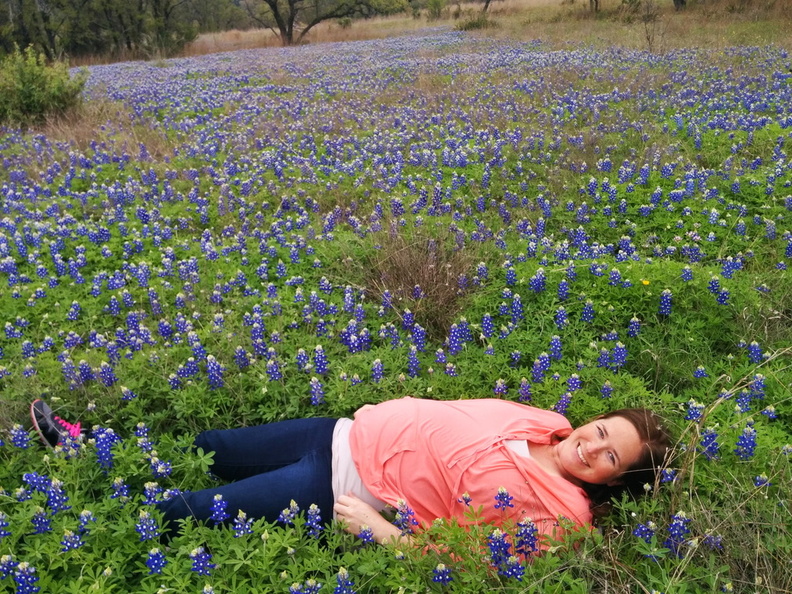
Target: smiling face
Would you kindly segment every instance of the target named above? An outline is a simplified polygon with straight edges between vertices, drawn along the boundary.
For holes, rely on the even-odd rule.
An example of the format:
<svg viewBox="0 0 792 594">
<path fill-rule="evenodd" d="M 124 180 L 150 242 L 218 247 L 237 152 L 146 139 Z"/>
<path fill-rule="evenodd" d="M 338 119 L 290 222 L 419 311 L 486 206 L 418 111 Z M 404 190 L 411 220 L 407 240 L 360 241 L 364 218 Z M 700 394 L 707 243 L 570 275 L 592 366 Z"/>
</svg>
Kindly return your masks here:
<svg viewBox="0 0 792 594">
<path fill-rule="evenodd" d="M 559 474 L 576 485 L 582 482 L 593 484 L 615 484 L 620 476 L 639 460 L 644 445 L 635 426 L 623 417 L 615 416 L 608 418 L 595 420 L 576 429 L 564 440 L 554 447 L 554 455 Z"/>
</svg>

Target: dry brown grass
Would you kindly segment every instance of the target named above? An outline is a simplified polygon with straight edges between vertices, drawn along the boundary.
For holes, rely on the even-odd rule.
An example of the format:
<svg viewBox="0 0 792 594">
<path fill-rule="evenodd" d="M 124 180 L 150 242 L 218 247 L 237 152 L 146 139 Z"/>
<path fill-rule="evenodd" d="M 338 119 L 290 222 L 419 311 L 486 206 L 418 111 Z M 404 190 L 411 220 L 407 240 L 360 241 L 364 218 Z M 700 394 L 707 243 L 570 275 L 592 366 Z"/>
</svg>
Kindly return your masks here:
<svg viewBox="0 0 792 594">
<path fill-rule="evenodd" d="M 506 39 L 529 40 L 540 39 L 555 48 L 567 48 L 570 44 L 603 47 L 614 45 L 643 49 L 647 45 L 643 24 L 636 19 L 630 23 L 623 19 L 622 0 L 600 0 L 600 13 L 591 14 L 587 0 L 568 1 L 552 0 L 504 0 L 491 4 L 490 13 L 499 26 L 476 34 Z M 671 0 L 663 0 L 659 5 L 663 36 L 661 49 L 692 47 L 716 48 L 742 44 L 751 45 L 775 44 L 792 49 L 792 11 L 787 0 L 689 0 L 687 10 L 675 12 Z M 441 19 L 431 22 L 402 15 L 355 21 L 348 27 L 342 27 L 336 22 L 321 23 L 306 38 L 307 43 L 319 43 L 383 38 L 413 32 L 429 26 L 454 26 L 460 21 L 452 15 L 464 17 L 477 13 L 482 5 L 469 3 L 450 3 Z M 279 39 L 269 30 L 251 30 L 202 35 L 185 49 L 184 56 L 250 48 L 279 46 Z"/>
<path fill-rule="evenodd" d="M 471 278 L 476 257 L 469 247 L 459 249 L 453 236 L 448 229 L 433 229 L 431 233 L 421 229 L 410 231 L 400 227 L 393 220 L 390 230 L 376 238 L 381 248 L 369 250 L 366 263 L 366 291 L 380 301 L 386 289 L 392 294 L 394 306 L 399 313 L 408 308 L 415 316 L 417 322 L 426 329 L 429 335 L 438 338 L 444 338 L 450 325 L 461 309 L 465 296 L 470 293 L 459 289 L 458 282 L 460 275 L 466 274 Z M 420 287 L 422 297 L 416 298 L 414 292 L 416 286 Z"/>
</svg>

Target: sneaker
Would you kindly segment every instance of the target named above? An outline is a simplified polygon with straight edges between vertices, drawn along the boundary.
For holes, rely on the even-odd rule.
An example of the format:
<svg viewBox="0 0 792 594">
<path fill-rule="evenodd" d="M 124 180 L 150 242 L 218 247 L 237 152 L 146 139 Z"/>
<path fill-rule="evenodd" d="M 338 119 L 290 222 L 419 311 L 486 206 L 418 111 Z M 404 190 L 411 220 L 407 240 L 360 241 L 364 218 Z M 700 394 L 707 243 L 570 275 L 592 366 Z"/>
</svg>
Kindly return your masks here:
<svg viewBox="0 0 792 594">
<path fill-rule="evenodd" d="M 31 419 L 34 427 L 44 442 L 48 445 L 53 448 L 66 438 L 78 439 L 81 434 L 81 427 L 79 421 L 75 424 L 69 422 L 55 415 L 50 406 L 40 399 L 35 399 L 30 406 Z"/>
</svg>

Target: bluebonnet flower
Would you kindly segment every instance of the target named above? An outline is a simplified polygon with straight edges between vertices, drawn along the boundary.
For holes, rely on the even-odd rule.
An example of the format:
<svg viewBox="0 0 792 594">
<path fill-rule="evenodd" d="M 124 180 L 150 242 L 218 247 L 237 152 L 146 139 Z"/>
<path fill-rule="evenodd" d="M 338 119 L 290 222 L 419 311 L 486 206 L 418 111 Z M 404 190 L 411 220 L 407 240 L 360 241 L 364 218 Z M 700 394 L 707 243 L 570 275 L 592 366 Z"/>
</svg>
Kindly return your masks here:
<svg viewBox="0 0 792 594">
<path fill-rule="evenodd" d="M 765 415 L 768 419 L 773 420 L 777 419 L 777 415 L 775 407 L 771 405 L 768 406 L 764 408 L 761 412 L 761 414 Z"/>
<path fill-rule="evenodd" d="M 709 292 L 713 294 L 717 294 L 720 290 L 720 279 L 716 276 L 712 276 L 707 286 Z"/>
<path fill-rule="evenodd" d="M 423 352 L 425 351 L 426 337 L 426 330 L 417 323 L 413 325 L 412 330 L 410 334 L 411 341 L 418 351 Z"/>
<path fill-rule="evenodd" d="M 562 279 L 559 283 L 557 290 L 557 297 L 559 301 L 564 301 L 568 299 L 569 295 L 569 284 L 566 279 Z"/>
<path fill-rule="evenodd" d="M 518 389 L 519 401 L 524 402 L 532 401 L 532 394 L 531 385 L 527 378 L 523 377 L 520 382 L 520 385 Z"/>
<path fill-rule="evenodd" d="M 373 544 L 374 542 L 374 538 L 373 533 L 370 527 L 366 525 L 362 525 L 357 537 L 361 540 L 364 545 Z"/>
<path fill-rule="evenodd" d="M 669 468 L 664 468 L 661 472 L 661 483 L 674 482 L 677 478 L 678 470 Z"/>
<path fill-rule="evenodd" d="M 550 409 L 562 415 L 565 415 L 572 398 L 571 392 L 567 391 L 562 395 L 559 399 Z"/>
<path fill-rule="evenodd" d="M 711 550 L 722 550 L 722 536 L 708 534 L 703 537 L 702 542 L 707 547 Z M 724 592 L 729 590 L 723 589 Z"/>
<path fill-rule="evenodd" d="M 68 503 L 69 499 L 63 488 L 63 482 L 58 479 L 52 479 L 47 494 L 47 504 L 51 510 L 53 515 L 60 511 L 71 509 L 71 507 Z"/>
<path fill-rule="evenodd" d="M 699 451 L 709 460 L 714 460 L 719 458 L 719 444 L 717 440 L 718 435 L 714 428 L 706 428 L 702 431 L 699 446 Z"/>
<path fill-rule="evenodd" d="M 697 422 L 702 419 L 702 415 L 704 408 L 705 408 L 703 404 L 699 403 L 693 399 L 690 399 L 687 403 L 687 412 L 684 420 L 696 421 Z"/>
<path fill-rule="evenodd" d="M 515 324 L 524 318 L 524 310 L 522 302 L 519 294 L 515 293 L 513 296 L 511 306 L 510 308 L 511 312 L 511 321 Z"/>
<path fill-rule="evenodd" d="M 157 456 L 153 455 L 149 457 L 150 470 L 155 478 L 164 478 L 170 476 L 172 469 L 172 464 L 168 461 L 162 461 Z"/>
<path fill-rule="evenodd" d="M 35 491 L 45 493 L 50 489 L 51 481 L 46 475 L 41 475 L 36 472 L 23 474 L 23 480 L 29 487 Z"/>
<path fill-rule="evenodd" d="M 160 537 L 160 531 L 156 521 L 151 515 L 149 511 L 142 508 L 139 512 L 139 519 L 135 526 L 136 533 L 138 532 L 140 542 Z"/>
<path fill-rule="evenodd" d="M 79 533 L 84 533 L 89 531 L 88 525 L 90 521 L 91 522 L 95 523 L 96 519 L 91 511 L 85 509 L 80 512 L 78 530 Z"/>
<path fill-rule="evenodd" d="M 81 547 L 84 543 L 82 540 L 81 535 L 72 531 L 67 529 L 68 530 L 64 530 L 64 535 L 60 543 L 62 548 L 61 549 L 62 552 L 66 552 Z"/>
<path fill-rule="evenodd" d="M 628 325 L 627 332 L 628 337 L 635 337 L 639 335 L 641 328 L 641 322 L 637 317 L 633 316 L 630 321 Z"/>
<path fill-rule="evenodd" d="M 51 522 L 45 511 L 42 507 L 37 507 L 36 510 L 31 518 L 31 522 L 34 528 L 34 534 L 42 534 L 51 531 Z"/>
<path fill-rule="evenodd" d="M 211 571 L 217 565 L 211 562 L 212 556 L 210 553 L 206 552 L 203 546 L 199 546 L 191 551 L 189 556 L 192 561 L 192 565 L 191 570 L 199 575 L 210 576 Z"/>
<path fill-rule="evenodd" d="M 735 454 L 742 460 L 747 460 L 753 457 L 756 446 L 756 432 L 751 421 L 749 421 L 739 437 L 734 450 Z"/>
<path fill-rule="evenodd" d="M 610 353 L 609 362 L 610 370 L 617 371 L 626 363 L 628 353 L 624 344 L 618 341 Z"/>
<path fill-rule="evenodd" d="M 513 351 L 510 353 L 510 357 L 509 366 L 512 367 L 517 367 L 522 357 L 522 353 L 519 351 Z"/>
<path fill-rule="evenodd" d="M 0 580 L 4 580 L 5 578 L 13 574 L 14 569 L 17 567 L 18 563 L 14 560 L 12 555 L 7 554 L 0 556 Z"/>
<path fill-rule="evenodd" d="M 509 266 L 506 271 L 505 281 L 507 286 L 514 286 L 517 282 L 517 276 L 516 272 L 513 267 Z"/>
<path fill-rule="evenodd" d="M 238 514 L 233 523 L 234 537 L 239 538 L 248 534 L 252 534 L 253 530 L 252 528 L 253 522 L 253 518 L 248 518 L 246 513 L 242 510 L 238 510 Z"/>
<path fill-rule="evenodd" d="M 129 488 L 125 483 L 122 478 L 118 477 L 114 479 L 112 486 L 113 492 L 110 497 L 113 499 L 118 499 L 123 503 L 129 500 Z"/>
<path fill-rule="evenodd" d="M 128 401 L 132 400 L 137 397 L 137 394 L 125 386 L 121 386 L 122 397 L 122 401 Z"/>
<path fill-rule="evenodd" d="M 317 345 L 314 350 L 314 370 L 317 374 L 322 375 L 326 374 L 328 371 L 328 361 L 323 348 L 321 345 Z"/>
<path fill-rule="evenodd" d="M 499 487 L 497 493 L 495 497 L 496 502 L 494 506 L 495 509 L 502 509 L 504 510 L 509 507 L 514 507 L 514 505 L 510 502 L 515 498 L 508 493 L 508 491 L 503 487 Z"/>
<path fill-rule="evenodd" d="M 601 396 L 603 398 L 610 398 L 612 395 L 613 389 L 610 381 L 606 381 L 603 385 L 600 390 Z"/>
<path fill-rule="evenodd" d="M 507 539 L 507 535 L 501 530 L 496 528 L 487 536 L 488 545 L 490 552 L 490 560 L 492 565 L 499 568 L 506 562 L 511 555 L 511 546 Z"/>
<path fill-rule="evenodd" d="M 300 348 L 297 352 L 295 360 L 297 368 L 302 371 L 306 371 L 308 366 L 310 362 L 310 358 L 304 349 Z"/>
<path fill-rule="evenodd" d="M 371 373 L 372 379 L 375 383 L 379 383 L 382 379 L 384 370 L 383 365 L 380 359 L 375 359 L 372 365 L 372 369 Z"/>
<path fill-rule="evenodd" d="M 435 363 L 442 364 L 446 364 L 447 360 L 444 350 L 442 348 L 438 348 L 435 353 Z"/>
<path fill-rule="evenodd" d="M 115 384 L 118 380 L 115 375 L 113 367 L 105 361 L 101 361 L 97 375 L 100 380 L 104 386 L 109 387 Z"/>
<path fill-rule="evenodd" d="M 30 436 L 27 430 L 20 424 L 14 424 L 10 430 L 10 442 L 16 447 L 22 449 L 28 449 L 30 442 Z"/>
<path fill-rule="evenodd" d="M 421 366 L 417 356 L 417 348 L 413 345 L 411 345 L 409 350 L 408 357 L 408 365 L 407 372 L 410 377 L 417 377 L 419 374 Z"/>
<path fill-rule="evenodd" d="M 276 381 L 281 380 L 283 376 L 280 370 L 280 366 L 276 358 L 272 358 L 267 361 L 266 366 L 266 372 L 268 376 L 268 381 Z"/>
<path fill-rule="evenodd" d="M 641 523 L 633 530 L 632 534 L 637 537 L 642 539 L 649 545 L 656 532 L 656 525 L 651 521 L 646 524 Z"/>
<path fill-rule="evenodd" d="M 666 316 L 670 315 L 672 310 L 672 299 L 673 295 L 670 289 L 665 289 L 661 292 L 658 313 Z"/>
<path fill-rule="evenodd" d="M 324 388 L 322 384 L 318 378 L 314 376 L 310 379 L 310 384 L 311 404 L 315 406 L 321 405 L 324 401 L 325 394 L 324 393 Z"/>
<path fill-rule="evenodd" d="M 306 521 L 305 525 L 308 530 L 308 534 L 314 538 L 318 538 L 324 529 L 322 521 L 320 508 L 315 504 L 311 504 L 306 514 Z"/>
<path fill-rule="evenodd" d="M 337 577 L 337 584 L 333 591 L 333 594 L 356 594 L 356 590 L 354 588 L 354 583 L 351 579 L 350 581 L 348 572 L 345 568 L 341 567 L 338 572 Z"/>
<path fill-rule="evenodd" d="M 230 514 L 226 512 L 228 504 L 223 498 L 221 494 L 214 495 L 212 504 L 210 508 L 211 514 L 209 519 L 213 521 L 215 525 L 219 524 L 230 518 Z"/>
<path fill-rule="evenodd" d="M 688 267 L 687 264 L 683 269 L 681 274 L 681 278 L 684 282 L 688 282 L 692 280 L 693 280 L 693 274 L 692 270 L 689 265 Z"/>
<path fill-rule="evenodd" d="M 450 583 L 453 579 L 449 568 L 444 564 L 440 563 L 433 569 L 433 574 L 432 581 L 438 583 L 444 586 Z"/>
<path fill-rule="evenodd" d="M 563 306 L 559 306 L 556 310 L 554 320 L 558 329 L 562 329 L 566 327 L 568 323 L 568 319 L 566 310 Z"/>
<path fill-rule="evenodd" d="M 213 390 L 224 387 L 224 383 L 223 374 L 225 370 L 225 367 L 217 361 L 213 355 L 208 355 L 206 358 L 206 368 L 209 384 L 209 388 Z"/>
<path fill-rule="evenodd" d="M 167 561 L 163 552 L 158 548 L 152 548 L 149 552 L 145 563 L 148 570 L 148 575 L 157 574 L 161 574 L 163 569 L 167 565 Z"/>
<path fill-rule="evenodd" d="M 493 390 L 495 395 L 500 397 L 505 396 L 508 391 L 508 387 L 505 380 L 499 378 L 496 382 L 495 386 Z"/>
<path fill-rule="evenodd" d="M 517 523 L 517 531 L 515 534 L 515 552 L 522 555 L 526 558 L 539 550 L 539 535 L 537 527 L 531 519 L 526 518 Z"/>
<path fill-rule="evenodd" d="M 8 517 L 5 513 L 0 511 L 0 540 L 6 537 L 11 536 L 10 532 L 6 530 L 10 525 L 8 521 Z"/>
<path fill-rule="evenodd" d="M 728 305 L 730 298 L 730 291 L 727 289 L 723 289 L 718 292 L 716 298 L 716 302 L 720 305 Z"/>
<path fill-rule="evenodd" d="M 684 556 L 681 548 L 686 542 L 686 537 L 690 532 L 688 525 L 691 521 L 684 512 L 679 512 L 672 517 L 670 525 L 668 527 L 668 536 L 663 543 L 663 546 L 669 550 L 678 557 Z"/>
<path fill-rule="evenodd" d="M 518 558 L 514 556 L 510 556 L 498 569 L 498 573 L 508 578 L 513 578 L 519 581 L 521 581 L 525 571 L 525 567 L 520 562 Z"/>
<path fill-rule="evenodd" d="M 396 511 L 394 519 L 392 523 L 398 528 L 400 529 L 402 535 L 413 534 L 414 532 L 413 527 L 419 524 L 412 509 L 407 504 L 403 499 L 398 499 L 396 506 Z"/>
<path fill-rule="evenodd" d="M 464 492 L 461 496 L 457 501 L 464 504 L 464 505 L 468 507 L 471 505 L 472 499 L 468 492 Z"/>
<path fill-rule="evenodd" d="M 569 391 L 572 392 L 579 390 L 581 388 L 581 384 L 580 377 L 576 374 L 572 374 L 567 381 L 567 386 Z"/>
<path fill-rule="evenodd" d="M 491 315 L 487 313 L 483 315 L 481 325 L 482 329 L 482 333 L 485 338 L 491 338 L 495 331 L 495 327 Z"/>
<path fill-rule="evenodd" d="M 762 362 L 764 356 L 760 346 L 758 342 L 752 341 L 748 346 L 747 352 L 749 361 L 754 364 Z"/>
<path fill-rule="evenodd" d="M 772 485 L 767 475 L 763 473 L 755 477 L 754 478 L 754 485 L 759 488 Z"/>
<path fill-rule="evenodd" d="M 296 517 L 300 510 L 298 505 L 295 500 L 291 500 L 289 507 L 282 510 L 277 519 L 280 522 L 289 525 L 293 525 L 293 521 Z"/>
<path fill-rule="evenodd" d="M 698 366 L 694 371 L 693 376 L 696 378 L 702 378 L 709 377 L 709 376 L 704 367 L 705 366 Z"/>
<path fill-rule="evenodd" d="M 30 500 L 32 498 L 32 494 L 29 491 L 22 487 L 15 490 L 14 495 L 15 499 L 19 502 Z"/>
<path fill-rule="evenodd" d="M 299 583 L 295 583 L 290 586 L 289 591 L 290 594 L 317 594 L 321 588 L 322 584 L 317 582 L 313 579 L 307 579 L 305 584 Z"/>
<path fill-rule="evenodd" d="M 445 364 L 444 371 L 445 374 L 451 377 L 457 377 L 458 373 L 457 372 L 456 365 L 453 363 L 449 362 Z"/>
<path fill-rule="evenodd" d="M 546 368 L 538 357 L 534 362 L 532 369 L 532 379 L 533 383 L 540 383 L 544 380 Z"/>
<path fill-rule="evenodd" d="M 545 272 L 543 268 L 539 268 L 529 281 L 529 289 L 536 293 L 540 293 L 544 291 L 546 287 L 546 277 Z"/>
<path fill-rule="evenodd" d="M 14 580 L 16 584 L 16 594 L 34 594 L 40 591 L 40 588 L 34 584 L 40 579 L 35 573 L 36 571 L 35 567 L 26 562 L 20 562 L 16 567 L 14 573 Z"/>
<path fill-rule="evenodd" d="M 562 345 L 561 338 L 557 335 L 553 335 L 550 340 L 549 347 L 549 356 L 554 359 L 561 360 L 562 356 Z"/>
</svg>

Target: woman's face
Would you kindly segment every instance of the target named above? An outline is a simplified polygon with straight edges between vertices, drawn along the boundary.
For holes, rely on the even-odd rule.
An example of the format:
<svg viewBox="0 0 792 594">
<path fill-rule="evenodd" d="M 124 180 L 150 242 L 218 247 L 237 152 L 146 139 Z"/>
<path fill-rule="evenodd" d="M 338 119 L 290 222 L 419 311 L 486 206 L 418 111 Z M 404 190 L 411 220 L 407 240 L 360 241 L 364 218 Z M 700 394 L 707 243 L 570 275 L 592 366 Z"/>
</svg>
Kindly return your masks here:
<svg viewBox="0 0 792 594">
<path fill-rule="evenodd" d="M 576 429 L 564 440 L 556 445 L 556 460 L 562 476 L 575 483 L 585 482 L 592 484 L 616 484 L 620 476 L 636 462 L 640 456 L 643 445 L 637 430 L 631 422 L 622 417 L 617 416 L 604 419 L 599 419 L 586 424 Z"/>
</svg>

